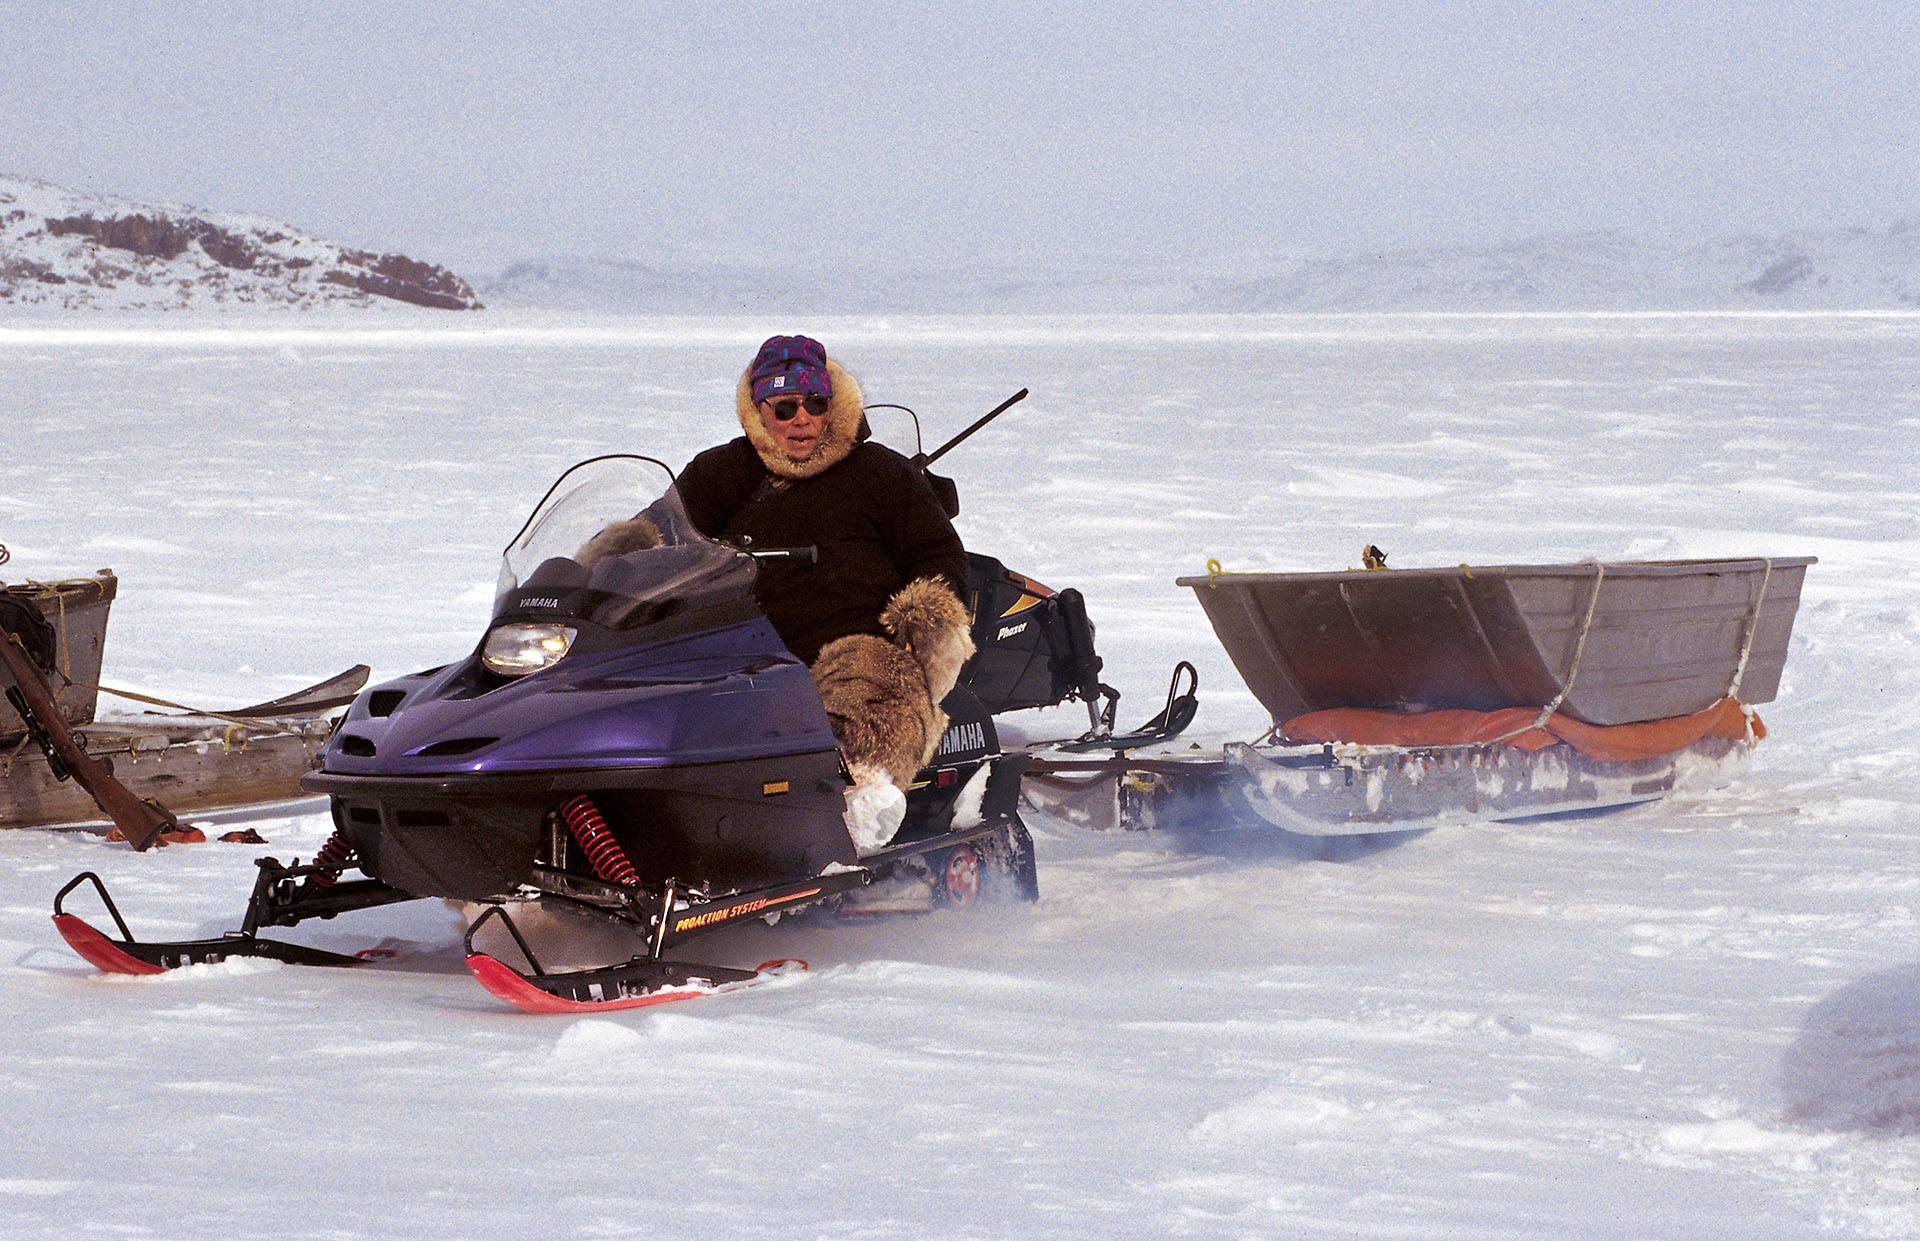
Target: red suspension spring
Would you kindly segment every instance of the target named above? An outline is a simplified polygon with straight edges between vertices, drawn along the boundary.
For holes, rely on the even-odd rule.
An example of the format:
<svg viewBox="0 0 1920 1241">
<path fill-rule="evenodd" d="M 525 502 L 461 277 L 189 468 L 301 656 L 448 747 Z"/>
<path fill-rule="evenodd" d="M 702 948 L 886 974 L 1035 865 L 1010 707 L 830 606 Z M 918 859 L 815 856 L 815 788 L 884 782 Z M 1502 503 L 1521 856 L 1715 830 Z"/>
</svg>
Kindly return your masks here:
<svg viewBox="0 0 1920 1241">
<path fill-rule="evenodd" d="M 589 797 L 582 793 L 560 807 L 560 812 L 573 836 L 585 851 L 595 873 L 606 882 L 623 886 L 639 885 L 640 877 L 608 826 L 603 816 Z"/>
<path fill-rule="evenodd" d="M 353 861 L 356 855 L 353 847 L 336 829 L 313 858 L 313 864 L 319 872 L 312 876 L 314 883 L 321 887 L 329 887 L 338 881 L 345 867 Z"/>
</svg>

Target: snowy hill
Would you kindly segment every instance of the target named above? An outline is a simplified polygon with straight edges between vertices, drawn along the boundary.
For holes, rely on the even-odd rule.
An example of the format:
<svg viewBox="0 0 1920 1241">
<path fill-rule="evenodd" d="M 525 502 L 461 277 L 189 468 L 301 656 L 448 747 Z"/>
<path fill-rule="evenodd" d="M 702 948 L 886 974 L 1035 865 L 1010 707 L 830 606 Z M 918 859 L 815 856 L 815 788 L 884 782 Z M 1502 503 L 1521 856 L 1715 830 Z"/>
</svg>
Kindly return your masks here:
<svg viewBox="0 0 1920 1241">
<path fill-rule="evenodd" d="M 1648 242 L 1615 231 L 1536 239 L 1493 248 L 1397 252 L 1332 260 L 1256 260 L 1205 285 L 1198 296 L 1211 310 L 1413 310 L 1525 311 L 1902 309 L 1920 307 L 1920 226 L 1904 221 L 1887 229 L 1733 237 L 1688 244 Z"/>
<path fill-rule="evenodd" d="M 1493 247 L 1412 249 L 1331 257 L 1270 251 L 1147 263 L 1125 255 L 1071 261 L 1038 257 L 943 266 L 893 258 L 718 256 L 657 244 L 623 255 L 561 254 L 518 261 L 472 286 L 449 270 L 402 256 L 347 248 L 265 217 L 147 204 L 0 174 L 0 305 L 56 309 L 184 309 L 200 307 L 374 305 L 390 300 L 444 309 L 512 308 L 600 313 L 691 314 L 966 314 L 1452 311 L 1863 310 L 1920 308 L 1920 223 L 1679 243 L 1651 241 L 1615 231 L 1540 238 Z"/>
<path fill-rule="evenodd" d="M 480 304 L 468 283 L 447 269 L 396 254 L 377 254 L 345 247 L 261 216 L 210 212 L 72 191 L 31 179 L 0 175 L 0 304 L 58 309 L 164 310 L 246 306 L 364 306 L 396 301 L 438 309 L 478 309 Z"/>
<path fill-rule="evenodd" d="M 1268 253 L 1223 256 L 1182 263 L 980 264 L 962 269 L 821 261 L 766 263 L 664 255 L 638 259 L 564 255 L 517 263 L 480 282 L 480 291 L 493 305 L 635 313 L 1100 313 L 1133 312 L 1770 310 L 1893 309 L 1920 307 L 1920 225 L 1904 221 L 1889 228 L 1728 238 L 1688 244 L 1650 242 L 1612 231 L 1541 239 L 1488 248 L 1426 249 L 1330 258 Z"/>
</svg>

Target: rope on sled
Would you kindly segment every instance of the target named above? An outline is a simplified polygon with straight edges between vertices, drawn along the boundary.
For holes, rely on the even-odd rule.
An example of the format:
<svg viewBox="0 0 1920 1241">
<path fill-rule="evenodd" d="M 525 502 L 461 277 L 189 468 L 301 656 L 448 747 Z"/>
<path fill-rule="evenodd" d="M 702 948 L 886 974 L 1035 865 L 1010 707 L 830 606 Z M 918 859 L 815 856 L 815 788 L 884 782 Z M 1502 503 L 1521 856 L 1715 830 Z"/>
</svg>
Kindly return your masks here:
<svg viewBox="0 0 1920 1241">
<path fill-rule="evenodd" d="M 288 729 L 262 727 L 259 719 L 250 720 L 232 716 L 130 691 L 77 681 L 62 674 L 62 679 L 71 685 L 143 704 L 167 708 L 221 721 L 229 725 L 222 735 L 222 746 L 227 751 L 244 751 L 248 738 L 256 736 L 273 736 L 293 732 Z"/>
<path fill-rule="evenodd" d="M 1764 567 L 1759 590 L 1748 613 L 1740 651 L 1732 678 L 1724 696 L 1737 699 L 1748 664 L 1762 607 L 1767 593 L 1773 568 L 1773 558 L 1768 558 L 1763 561 Z"/>
<path fill-rule="evenodd" d="M 29 580 L 26 585 L 52 596 L 54 600 L 60 644 L 54 672 L 61 684 L 48 686 L 57 704 L 69 688 L 77 688 L 153 706 L 166 708 L 221 721 L 228 725 L 221 738 L 223 752 L 243 752 L 250 736 L 278 736 L 292 730 L 262 727 L 260 721 L 243 719 L 155 697 L 78 680 L 72 676 L 72 661 L 67 613 L 69 588 L 83 586 L 97 589 L 100 583 L 94 578 L 73 578 L 47 582 Z"/>
<path fill-rule="evenodd" d="M 6 751 L 4 759 L 0 761 L 0 776 L 7 776 L 11 774 L 13 763 L 27 748 L 32 743 L 32 735 L 23 731 L 17 743 Z"/>
<path fill-rule="evenodd" d="M 1572 690 L 1577 680 L 1605 575 L 1605 564 L 1589 558 L 1595 570 L 1593 583 L 1571 661 L 1560 691 L 1543 709 L 1533 727 L 1544 727 Z"/>
<path fill-rule="evenodd" d="M 56 627 L 60 637 L 60 647 L 57 657 L 60 675 L 69 679 L 69 684 L 80 684 L 70 681 L 72 662 L 66 621 L 69 593 L 81 593 L 81 587 L 94 592 L 96 598 L 87 601 L 96 603 L 101 590 L 101 579 L 90 577 L 80 577 L 46 581 L 28 579 L 22 584 L 38 594 L 50 594 L 54 600 L 59 623 Z M 55 690 L 56 702 L 61 691 Z M 6 559 L 0 556 L 0 564 Z M 91 688 L 81 684 L 80 688 Z"/>
<path fill-rule="evenodd" d="M 1605 575 L 1605 565 L 1591 557 L 1583 562 L 1593 565 L 1595 572 L 1592 587 L 1568 668 L 1559 691 L 1542 709 L 1532 722 L 1490 740 L 1487 745 L 1497 744 L 1535 729 L 1544 729 L 1570 693 L 1577 680 Z"/>
</svg>

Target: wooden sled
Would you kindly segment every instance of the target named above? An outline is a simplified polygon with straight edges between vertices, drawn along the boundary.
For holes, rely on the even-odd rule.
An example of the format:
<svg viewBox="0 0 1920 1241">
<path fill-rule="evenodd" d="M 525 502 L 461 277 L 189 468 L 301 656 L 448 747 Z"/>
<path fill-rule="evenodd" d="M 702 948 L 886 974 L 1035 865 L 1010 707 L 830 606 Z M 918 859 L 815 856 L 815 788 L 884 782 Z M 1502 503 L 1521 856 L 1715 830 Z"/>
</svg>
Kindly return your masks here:
<svg viewBox="0 0 1920 1241">
<path fill-rule="evenodd" d="M 1764 730 L 1745 704 L 1772 700 L 1776 694 L 1808 558 L 1360 571 L 1316 574 L 1212 574 L 1178 580 L 1195 590 L 1237 669 L 1274 718 L 1266 738 L 1213 751 L 1142 752 L 1101 760 L 1041 754 L 1031 760 L 1022 792 L 1035 808 L 1092 829 L 1199 831 L 1253 824 L 1307 836 L 1367 835 L 1594 810 L 1655 800 L 1681 787 L 1711 787 L 1737 777 Z"/>
<path fill-rule="evenodd" d="M 347 704 L 368 678 L 369 668 L 358 666 L 298 692 L 265 703 L 212 714 L 185 712 L 96 717 L 98 682 L 109 605 L 117 593 L 117 581 L 109 569 L 87 577 L 54 584 L 6 587 L 9 592 L 32 601 L 53 628 L 54 670 L 48 678 L 60 716 L 87 756 L 106 764 L 112 777 L 138 799 L 157 802 L 177 815 L 302 797 L 298 781 L 314 766 L 330 729 L 329 716 Z M 60 780 L 17 714 L 0 701 L 0 828 L 104 822 L 108 815 L 77 779 Z M 0 693 L 18 682 L 0 665 Z"/>
</svg>

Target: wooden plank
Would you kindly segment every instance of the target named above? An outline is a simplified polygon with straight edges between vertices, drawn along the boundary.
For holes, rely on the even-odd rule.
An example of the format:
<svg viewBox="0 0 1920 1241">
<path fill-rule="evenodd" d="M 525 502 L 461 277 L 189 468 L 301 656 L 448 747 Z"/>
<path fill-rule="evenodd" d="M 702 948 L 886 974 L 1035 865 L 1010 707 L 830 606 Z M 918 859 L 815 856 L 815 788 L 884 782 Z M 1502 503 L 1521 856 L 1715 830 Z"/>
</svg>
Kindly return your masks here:
<svg viewBox="0 0 1920 1241">
<path fill-rule="evenodd" d="M 111 721 L 85 729 L 90 754 L 110 762 L 114 776 L 138 797 L 154 799 L 178 814 L 300 797 L 299 779 L 316 765 L 329 729 L 326 720 L 290 722 L 286 733 L 242 735 L 225 724 L 188 717 L 170 717 L 154 722 Z M 56 782 L 38 751 L 27 746 L 8 749 L 0 758 L 0 827 L 28 827 L 105 821 L 100 809 L 74 781 Z"/>
</svg>

